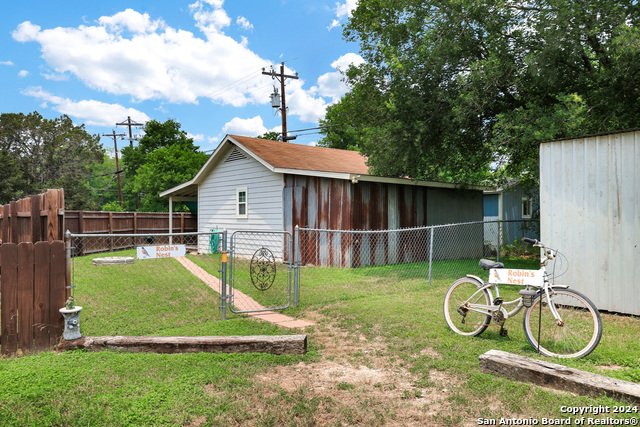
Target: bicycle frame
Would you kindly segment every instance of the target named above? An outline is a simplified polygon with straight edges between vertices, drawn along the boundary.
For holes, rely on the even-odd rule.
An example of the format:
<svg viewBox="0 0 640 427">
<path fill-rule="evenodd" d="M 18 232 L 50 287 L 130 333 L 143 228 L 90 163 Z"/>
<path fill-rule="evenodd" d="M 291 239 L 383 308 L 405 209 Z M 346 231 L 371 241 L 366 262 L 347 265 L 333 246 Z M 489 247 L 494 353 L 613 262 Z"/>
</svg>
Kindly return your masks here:
<svg viewBox="0 0 640 427">
<path fill-rule="evenodd" d="M 548 274 L 546 270 L 546 266 L 549 261 L 554 259 L 555 255 L 552 250 L 548 249 L 542 244 L 537 244 L 533 246 L 541 247 L 543 253 L 541 260 L 539 270 L 501 268 L 493 268 L 489 269 L 489 281 L 486 282 L 477 276 L 473 275 L 466 276 L 478 281 L 480 285 L 478 289 L 469 299 L 473 299 L 477 294 L 486 290 L 490 297 L 491 301 L 496 301 L 500 297 L 499 284 L 524 286 L 526 290 L 532 288 L 535 290 L 544 292 L 549 307 L 558 325 L 562 325 L 563 321 L 556 309 L 554 304 L 551 303 L 551 291 L 554 287 L 563 288 L 569 287 L 565 286 L 556 285 L 550 282 Z M 510 318 L 518 314 L 524 306 L 524 301 L 522 296 L 512 301 L 504 301 L 499 304 L 486 305 L 482 304 L 469 304 L 466 308 L 473 311 L 490 316 L 495 312 L 499 310 L 503 313 L 505 320 Z M 516 306 L 511 311 L 507 310 L 505 306 L 509 307 Z M 495 289 L 495 298 L 493 294 L 492 289 Z"/>
</svg>

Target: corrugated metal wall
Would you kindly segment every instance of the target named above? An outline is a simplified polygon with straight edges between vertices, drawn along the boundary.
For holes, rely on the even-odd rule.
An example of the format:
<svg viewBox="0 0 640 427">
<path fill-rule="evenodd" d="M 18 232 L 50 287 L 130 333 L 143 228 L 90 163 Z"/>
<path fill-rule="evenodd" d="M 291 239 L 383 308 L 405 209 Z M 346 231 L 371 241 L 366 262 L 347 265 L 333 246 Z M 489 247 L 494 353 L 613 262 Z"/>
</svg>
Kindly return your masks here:
<svg viewBox="0 0 640 427">
<path fill-rule="evenodd" d="M 585 293 L 600 309 L 640 315 L 640 186 L 640 174 L 637 164 L 640 160 L 640 131 L 620 133 L 544 143 L 540 147 L 541 238 L 545 244 L 558 249 L 567 256 L 569 264 L 567 273 L 555 281 L 560 284 L 567 284 Z"/>
<path fill-rule="evenodd" d="M 294 226 L 336 230 L 386 230 L 473 221 L 481 221 L 483 216 L 483 199 L 481 190 L 463 190 L 368 182 L 352 183 L 346 180 L 294 175 L 284 175 L 283 204 L 285 229 L 292 232 Z M 404 237 L 384 239 L 373 235 L 362 235 L 352 239 L 350 235 L 321 234 L 318 246 L 323 250 L 310 247 L 304 252 L 310 257 L 303 262 L 311 264 L 355 267 L 370 265 L 424 261 L 429 253 L 416 247 L 415 241 L 405 241 Z M 470 257 L 482 255 L 482 239 L 477 248 L 472 248 L 464 238 L 458 242 L 465 242 L 460 250 Z M 428 230 L 423 230 L 424 238 L 419 241 L 428 246 Z M 459 245 L 453 238 L 447 245 Z"/>
</svg>

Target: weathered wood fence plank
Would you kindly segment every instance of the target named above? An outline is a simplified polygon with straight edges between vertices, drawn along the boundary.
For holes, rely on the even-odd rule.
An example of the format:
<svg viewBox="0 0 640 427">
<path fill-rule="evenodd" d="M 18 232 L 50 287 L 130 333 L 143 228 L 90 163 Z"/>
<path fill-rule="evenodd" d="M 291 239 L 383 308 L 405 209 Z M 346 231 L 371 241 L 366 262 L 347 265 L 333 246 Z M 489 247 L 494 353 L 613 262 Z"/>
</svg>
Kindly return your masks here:
<svg viewBox="0 0 640 427">
<path fill-rule="evenodd" d="M 67 292 L 65 284 L 66 276 L 66 258 L 64 242 L 60 241 L 51 242 L 50 255 L 49 309 L 50 341 L 51 347 L 55 346 L 62 335 L 64 328 L 64 319 L 58 310 L 65 306 Z"/>
<path fill-rule="evenodd" d="M 50 312 L 51 308 L 49 303 L 50 297 L 49 292 L 50 270 L 50 252 L 51 245 L 47 242 L 37 242 L 34 246 L 34 262 L 35 266 L 34 277 L 34 341 L 35 351 L 43 351 L 50 348 L 50 340 L 49 336 L 52 330 L 49 324 Z"/>
<path fill-rule="evenodd" d="M 0 243 L 15 243 L 45 241 L 59 240 L 63 238 L 64 218 L 64 189 L 51 189 L 42 194 L 35 195 L 15 201 L 12 201 L 0 208 Z"/>
<path fill-rule="evenodd" d="M 0 320 L 2 329 L 0 343 L 2 355 L 13 355 L 20 351 L 24 353 L 49 350 L 59 341 L 63 330 L 63 318 L 58 309 L 64 306 L 67 294 L 66 281 L 66 259 L 64 241 L 35 243 L 23 242 L 19 244 L 5 243 L 0 246 L 0 268 L 2 272 L 0 279 Z"/>
<path fill-rule="evenodd" d="M 18 274 L 18 249 L 17 245 L 11 244 L 3 244 L 0 248 L 2 255 L 2 273 L 0 285 L 1 325 L 0 343 L 2 355 L 8 355 L 16 353 L 17 349 L 17 308 L 18 294 L 17 290 Z"/>
<path fill-rule="evenodd" d="M 18 245 L 18 279 L 17 283 L 18 303 L 17 307 L 18 317 L 18 347 L 23 351 L 31 352 L 33 349 L 33 315 L 34 309 L 33 305 L 34 299 L 34 252 L 33 243 L 29 242 L 23 242 Z"/>
<path fill-rule="evenodd" d="M 604 394 L 616 398 L 640 403 L 640 384 L 612 378 L 575 369 L 546 361 L 542 361 L 497 350 L 490 350 L 480 356 L 479 361 L 480 368 L 482 372 L 495 374 L 519 381 L 532 383 L 582 395 L 600 396 Z"/>
<path fill-rule="evenodd" d="M 258 353 L 281 354 L 305 354 L 307 350 L 307 340 L 306 335 L 281 335 L 277 336 L 207 336 L 185 337 L 119 336 L 85 337 L 69 341 L 63 341 L 57 346 L 57 350 L 63 351 L 77 349 L 85 349 L 96 351 L 108 349 L 132 352 L 175 353 L 215 352 L 224 353 Z"/>
</svg>

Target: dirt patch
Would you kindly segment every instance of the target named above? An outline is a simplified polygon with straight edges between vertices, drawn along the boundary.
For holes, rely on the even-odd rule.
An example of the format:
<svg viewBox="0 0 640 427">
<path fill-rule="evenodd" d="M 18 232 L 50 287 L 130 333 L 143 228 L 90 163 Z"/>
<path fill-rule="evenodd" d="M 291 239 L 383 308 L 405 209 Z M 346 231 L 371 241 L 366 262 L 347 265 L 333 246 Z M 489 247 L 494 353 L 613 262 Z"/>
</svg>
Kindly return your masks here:
<svg viewBox="0 0 640 427">
<path fill-rule="evenodd" d="M 328 324 L 315 314 L 313 319 L 319 326 L 308 338 L 316 341 L 321 350 L 321 360 L 313 363 L 301 363 L 291 366 L 281 366 L 259 375 L 257 379 L 264 398 L 273 397 L 283 392 L 290 394 L 301 393 L 325 403 L 316 414 L 315 421 L 320 425 L 338 425 L 342 423 L 364 425 L 376 425 L 429 426 L 450 425 L 437 421 L 457 414 L 450 414 L 450 400 L 455 390 L 461 386 L 460 381 L 444 372 L 435 370 L 415 375 L 405 368 L 402 361 L 388 355 L 386 345 L 381 339 L 367 340 L 366 336 L 356 335 Z M 440 357 L 435 350 L 426 348 L 421 352 L 420 356 Z M 470 420 L 462 425 L 476 425 L 475 420 Z"/>
</svg>

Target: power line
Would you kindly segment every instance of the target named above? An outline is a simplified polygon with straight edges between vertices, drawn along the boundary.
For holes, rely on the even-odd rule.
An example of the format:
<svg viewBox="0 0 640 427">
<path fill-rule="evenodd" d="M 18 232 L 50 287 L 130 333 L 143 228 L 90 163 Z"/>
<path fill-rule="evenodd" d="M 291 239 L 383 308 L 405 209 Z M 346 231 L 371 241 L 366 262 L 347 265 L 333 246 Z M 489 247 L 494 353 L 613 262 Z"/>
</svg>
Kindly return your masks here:
<svg viewBox="0 0 640 427">
<path fill-rule="evenodd" d="M 134 139 L 132 133 L 132 127 L 140 127 L 144 125 L 131 120 L 130 116 L 127 116 L 127 121 L 120 123 L 116 123 L 116 126 L 127 126 L 129 129 L 129 137 L 130 147 L 133 148 L 133 141 Z"/>
<path fill-rule="evenodd" d="M 119 163 L 118 154 L 117 141 L 117 137 L 120 136 L 124 137 L 125 135 L 124 133 L 120 134 L 116 134 L 114 129 L 111 134 L 104 134 L 101 136 L 106 136 L 113 137 L 116 165 L 116 171 L 119 171 Z M 123 203 L 121 181 L 120 173 L 116 172 L 117 177 L 118 181 L 118 186 L 120 206 L 123 207 Z M 131 123 L 130 117 L 128 119 Z M 129 127 L 131 133 L 131 126 L 130 128 Z"/>
<path fill-rule="evenodd" d="M 310 56 L 318 54 L 325 51 L 333 49 L 339 46 L 343 46 L 345 44 L 341 43 L 337 43 L 337 44 L 324 48 L 296 57 L 283 61 L 284 63 L 293 61 Z"/>
<path fill-rule="evenodd" d="M 280 66 L 280 72 L 278 75 L 273 68 L 267 73 L 263 67 L 262 72 L 263 75 L 270 75 L 274 79 L 279 80 L 281 84 L 281 100 L 282 122 L 282 138 L 284 142 L 296 138 L 294 137 L 288 137 L 287 130 L 286 111 L 285 88 L 285 78 L 295 79 L 299 79 L 297 73 L 294 75 L 284 75 L 284 62 L 282 62 Z M 274 102 L 277 95 L 277 90 L 272 96 L 272 107 L 277 108 L 276 104 Z"/>
<path fill-rule="evenodd" d="M 205 97 L 209 97 L 218 95 L 234 88 L 244 81 L 248 81 L 256 77 L 255 73 L 261 69 L 257 69 L 259 70 L 255 70 L 243 77 L 217 89 L 203 96 Z"/>
</svg>

